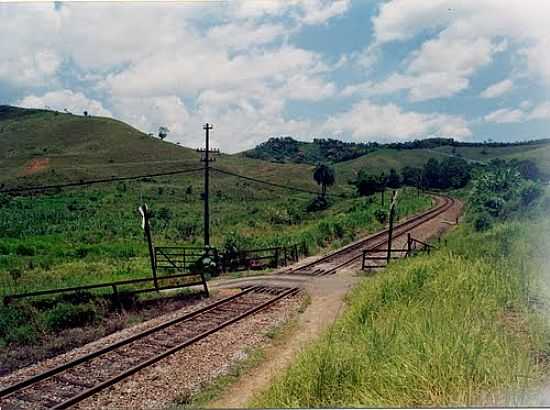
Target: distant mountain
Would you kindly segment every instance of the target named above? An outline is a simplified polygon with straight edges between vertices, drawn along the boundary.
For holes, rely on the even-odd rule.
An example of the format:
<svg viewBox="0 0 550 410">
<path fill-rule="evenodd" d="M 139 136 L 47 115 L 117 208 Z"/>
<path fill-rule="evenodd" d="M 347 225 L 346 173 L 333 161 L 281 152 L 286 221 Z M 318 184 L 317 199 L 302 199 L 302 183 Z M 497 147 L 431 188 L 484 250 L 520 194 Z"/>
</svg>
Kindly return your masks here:
<svg viewBox="0 0 550 410">
<path fill-rule="evenodd" d="M 0 106 L 0 185 L 13 186 L 32 185 L 117 176 L 136 175 L 201 167 L 200 154 L 194 150 L 152 137 L 120 121 L 110 118 L 76 115 L 47 110 Z M 214 167 L 279 183 L 298 186 L 309 189 L 319 189 L 312 178 L 313 165 L 319 162 L 335 163 L 337 182 L 334 190 L 349 190 L 347 183 L 360 169 L 365 168 L 374 173 L 387 172 L 392 168 L 398 170 L 405 166 L 421 166 L 430 158 L 442 159 L 452 155 L 469 160 L 485 162 L 495 158 L 512 159 L 533 159 L 546 175 L 550 175 L 550 140 L 543 140 L 511 144 L 499 143 L 463 143 L 450 139 L 436 138 L 393 144 L 365 143 L 350 143 L 332 139 L 316 139 L 312 142 L 302 142 L 289 137 L 271 139 L 251 150 L 235 155 L 219 155 Z M 221 181 L 223 176 L 217 175 L 216 180 Z M 193 179 L 201 177 L 193 174 Z"/>
<path fill-rule="evenodd" d="M 367 154 L 375 149 L 378 144 L 374 143 L 349 143 L 334 139 L 315 139 L 311 142 L 298 141 L 290 137 L 272 137 L 267 141 L 244 153 L 246 157 L 282 163 L 302 163 L 315 164 L 321 162 L 340 162 L 354 159 Z"/>
<path fill-rule="evenodd" d="M 315 164 L 320 162 L 327 163 L 337 163 L 355 160 L 362 157 L 382 157 L 389 158 L 394 156 L 397 163 L 411 158 L 410 154 L 403 156 L 402 151 L 411 151 L 411 154 L 419 153 L 419 160 L 432 156 L 436 157 L 453 156 L 462 157 L 467 160 L 481 162 L 496 158 L 510 159 L 516 157 L 525 159 L 529 157 L 528 152 L 539 149 L 550 148 L 550 139 L 543 139 L 510 143 L 500 142 L 465 142 L 457 141 L 451 138 L 430 138 L 397 143 L 389 143 L 383 144 L 374 142 L 362 143 L 353 143 L 332 139 L 315 139 L 311 142 L 298 141 L 290 137 L 272 137 L 267 141 L 243 153 L 246 157 L 255 158 L 278 163 L 300 163 Z M 539 152 L 536 156 L 539 161 L 541 156 Z"/>
</svg>

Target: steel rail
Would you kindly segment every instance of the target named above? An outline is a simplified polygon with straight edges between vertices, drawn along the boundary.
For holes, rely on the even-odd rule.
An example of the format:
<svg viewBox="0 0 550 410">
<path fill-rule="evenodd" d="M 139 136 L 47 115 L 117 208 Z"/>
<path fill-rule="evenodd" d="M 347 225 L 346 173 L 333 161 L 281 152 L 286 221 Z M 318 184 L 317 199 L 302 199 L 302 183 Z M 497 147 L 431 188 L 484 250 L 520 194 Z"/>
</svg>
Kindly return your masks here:
<svg viewBox="0 0 550 410">
<path fill-rule="evenodd" d="M 131 336 L 53 368 L 43 372 L 0 390 L 0 398 L 5 397 L 41 382 L 86 362 L 143 338 L 154 334 L 173 325 L 190 320 L 202 314 L 215 311 L 224 305 L 252 292 L 260 292 L 268 288 L 250 287 L 237 294 L 223 299 L 184 315 L 158 325 L 152 328 Z M 133 374 L 142 369 L 151 365 L 181 349 L 194 343 L 221 329 L 263 309 L 283 298 L 297 293 L 300 288 L 270 288 L 268 293 L 275 296 L 267 301 L 251 308 L 242 313 L 188 339 L 176 346 L 171 347 L 167 350 L 140 363 L 74 396 L 63 402 L 57 404 L 52 408 L 66 408 Z"/>
<path fill-rule="evenodd" d="M 141 363 L 97 385 L 92 387 L 73 397 L 57 405 L 52 407 L 52 409 L 65 409 L 120 381 L 145 368 L 190 345 L 195 343 L 224 328 L 273 304 L 281 299 L 294 294 L 301 290 L 298 288 L 291 288 L 258 306 L 249 309 L 238 316 L 228 320 L 189 339 L 184 342 Z"/>
<path fill-rule="evenodd" d="M 442 213 L 446 211 L 454 204 L 454 200 L 450 198 L 450 201 L 445 204 L 434 214 L 429 216 L 428 218 L 424 217 L 421 221 L 415 219 L 413 226 L 407 226 L 406 229 L 401 232 L 394 233 L 394 238 L 400 237 L 405 234 L 408 230 L 416 227 L 434 218 Z M 336 267 L 332 268 L 327 271 L 323 272 L 323 275 L 329 274 L 337 270 L 354 262 L 358 259 L 362 257 L 362 252 L 357 255 L 352 257 L 343 263 Z M 375 251 L 386 244 L 388 240 L 386 239 L 380 241 L 365 250 Z M 403 227 L 403 225 L 399 225 L 398 229 Z"/>
<path fill-rule="evenodd" d="M 324 263 L 328 260 L 342 256 L 362 248 L 369 242 L 382 237 L 388 234 L 389 230 L 387 228 L 381 231 L 320 258 L 307 264 L 288 270 L 281 272 L 281 274 L 295 274 L 302 270 L 306 270 L 319 264 Z M 394 231 L 396 233 L 394 237 L 400 237 L 409 230 L 418 226 L 425 222 L 434 218 L 449 209 L 455 203 L 454 199 L 446 196 L 441 196 L 445 200 L 442 204 L 431 209 L 419 215 L 414 216 L 397 225 Z M 322 272 L 323 275 L 329 274 L 350 264 L 361 257 L 361 253 L 326 271 Z M 386 243 L 388 239 L 384 239 L 366 249 L 371 250 L 375 250 Z"/>
<path fill-rule="evenodd" d="M 166 328 L 174 325 L 183 321 L 191 319 L 199 315 L 207 312 L 253 291 L 258 289 L 255 287 L 251 287 L 236 294 L 220 300 L 199 309 L 195 310 L 177 318 L 165 322 L 144 331 L 128 337 L 105 347 L 79 357 L 75 359 L 51 369 L 0 390 L 0 398 L 4 397 L 14 392 L 51 377 L 59 373 L 83 363 L 118 348 L 150 335 Z"/>
</svg>

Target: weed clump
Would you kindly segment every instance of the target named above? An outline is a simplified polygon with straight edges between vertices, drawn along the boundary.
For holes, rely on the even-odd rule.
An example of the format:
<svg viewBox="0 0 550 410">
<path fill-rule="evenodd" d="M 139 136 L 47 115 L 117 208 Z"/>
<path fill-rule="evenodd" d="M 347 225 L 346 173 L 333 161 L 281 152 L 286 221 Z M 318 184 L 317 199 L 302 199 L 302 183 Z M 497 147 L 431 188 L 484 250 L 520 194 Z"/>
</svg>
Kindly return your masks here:
<svg viewBox="0 0 550 410">
<path fill-rule="evenodd" d="M 90 303 L 75 305 L 67 303 L 61 303 L 45 313 L 44 321 L 47 328 L 53 331 L 58 331 L 69 328 L 83 326 L 93 323 L 97 318 L 98 314 L 96 306 L 94 304 Z"/>
</svg>

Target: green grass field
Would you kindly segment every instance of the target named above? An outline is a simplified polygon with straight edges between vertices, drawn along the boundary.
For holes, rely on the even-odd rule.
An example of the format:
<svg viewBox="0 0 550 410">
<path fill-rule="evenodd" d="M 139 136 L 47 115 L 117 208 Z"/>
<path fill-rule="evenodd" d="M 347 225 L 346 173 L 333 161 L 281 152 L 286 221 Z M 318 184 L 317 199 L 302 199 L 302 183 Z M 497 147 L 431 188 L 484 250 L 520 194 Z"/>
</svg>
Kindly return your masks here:
<svg viewBox="0 0 550 410">
<path fill-rule="evenodd" d="M 349 308 L 324 337 L 301 354 L 294 365 L 265 392 L 252 403 L 255 407 L 381 407 L 511 406 L 537 404 L 537 388 L 548 362 L 550 333 L 544 316 L 536 309 L 535 300 L 543 310 L 549 301 L 547 269 L 548 257 L 540 241 L 541 236 L 549 240 L 550 218 L 539 215 L 537 220 L 501 223 L 484 233 L 474 232 L 466 225 L 448 237 L 448 246 L 430 256 L 421 256 L 397 263 L 375 277 L 366 279 L 349 295 Z"/>
<path fill-rule="evenodd" d="M 150 272 L 146 245 L 137 208 L 143 200 L 157 213 L 151 222 L 156 245 L 174 245 L 201 246 L 203 237 L 202 214 L 203 203 L 198 194 L 197 179 L 189 178 L 189 185 L 177 186 L 171 181 L 121 183 L 100 189 L 69 190 L 58 194 L 10 198 L 3 201 L 0 210 L 0 294 L 64 286 L 71 286 L 148 276 Z M 328 245 L 337 246 L 353 240 L 356 236 L 382 228 L 373 213 L 380 208 L 379 198 L 353 198 L 338 200 L 326 211 L 311 213 L 304 211 L 312 196 L 299 194 L 291 197 L 252 187 L 247 182 L 223 191 L 216 181 L 213 185 L 211 230 L 213 246 L 221 247 L 230 240 L 245 249 L 306 242 L 311 252 Z M 404 216 L 430 207 L 430 199 L 424 196 L 417 198 L 414 190 L 406 189 L 403 193 L 399 213 Z"/>
</svg>

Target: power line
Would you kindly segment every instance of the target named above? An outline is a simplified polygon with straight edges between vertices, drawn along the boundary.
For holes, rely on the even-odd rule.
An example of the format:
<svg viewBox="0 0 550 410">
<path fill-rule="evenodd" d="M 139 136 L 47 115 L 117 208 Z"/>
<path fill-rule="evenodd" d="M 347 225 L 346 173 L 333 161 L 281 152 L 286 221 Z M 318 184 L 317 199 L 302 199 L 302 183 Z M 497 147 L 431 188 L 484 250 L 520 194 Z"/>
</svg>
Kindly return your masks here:
<svg viewBox="0 0 550 410">
<path fill-rule="evenodd" d="M 129 180 L 133 180 L 156 177 L 176 175 L 201 171 L 204 169 L 202 168 L 198 168 L 194 169 L 190 169 L 167 172 L 123 177 L 116 177 L 101 179 L 90 180 L 86 181 L 82 180 L 78 182 L 72 182 L 61 184 L 48 185 L 29 187 L 25 187 L 6 189 L 0 190 L 0 193 L 14 193 L 23 192 L 38 191 L 71 187 L 86 186 L 95 184 L 116 182 Z"/>
<path fill-rule="evenodd" d="M 319 192 L 312 191 L 300 188 L 288 186 L 261 180 L 254 178 L 245 176 L 231 172 L 212 167 L 211 169 L 217 172 L 228 175 L 243 179 L 262 184 L 274 187 L 308 194 L 319 195 Z M 330 196 L 335 196 L 345 198 L 341 195 L 330 194 Z M 326 195 L 329 196 L 329 194 Z"/>
</svg>

